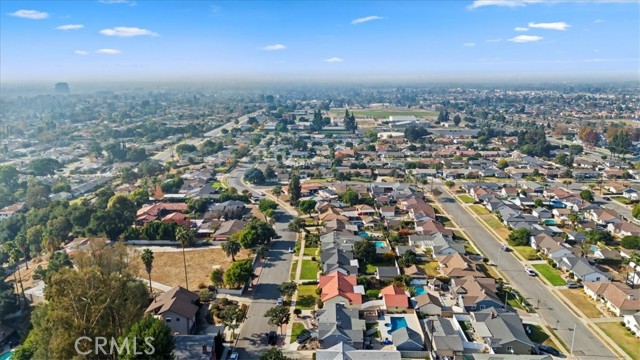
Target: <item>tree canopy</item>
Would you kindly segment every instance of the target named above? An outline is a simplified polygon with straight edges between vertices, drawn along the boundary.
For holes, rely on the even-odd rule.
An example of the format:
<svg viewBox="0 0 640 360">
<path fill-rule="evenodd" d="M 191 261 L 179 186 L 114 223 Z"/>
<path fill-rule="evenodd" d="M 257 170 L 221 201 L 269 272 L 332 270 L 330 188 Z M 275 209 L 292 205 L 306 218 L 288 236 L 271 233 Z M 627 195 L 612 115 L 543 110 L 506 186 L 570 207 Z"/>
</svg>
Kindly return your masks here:
<svg viewBox="0 0 640 360">
<path fill-rule="evenodd" d="M 526 228 L 520 228 L 514 230 L 509 234 L 508 239 L 509 243 L 515 246 L 525 246 L 529 245 L 530 238 L 531 234 L 530 230 Z"/>
<path fill-rule="evenodd" d="M 376 248 L 374 243 L 367 238 L 355 242 L 354 247 L 354 256 L 365 264 L 368 264 L 374 261 L 376 254 Z"/>
<path fill-rule="evenodd" d="M 245 180 L 253 184 L 258 185 L 264 184 L 266 180 L 264 175 L 262 171 L 256 168 L 253 168 L 246 171 L 244 177 Z"/>
<path fill-rule="evenodd" d="M 252 264 L 250 260 L 243 260 L 232 263 L 230 267 L 224 273 L 224 284 L 232 288 L 239 288 L 252 278 L 253 274 L 253 268 Z"/>
</svg>

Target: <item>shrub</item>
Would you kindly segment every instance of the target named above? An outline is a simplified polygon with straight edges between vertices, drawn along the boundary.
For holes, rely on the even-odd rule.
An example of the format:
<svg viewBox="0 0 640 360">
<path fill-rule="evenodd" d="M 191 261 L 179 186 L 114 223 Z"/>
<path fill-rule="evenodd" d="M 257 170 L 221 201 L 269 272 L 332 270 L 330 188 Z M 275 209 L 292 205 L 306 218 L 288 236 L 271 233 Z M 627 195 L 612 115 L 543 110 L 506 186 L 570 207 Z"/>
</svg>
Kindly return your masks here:
<svg viewBox="0 0 640 360">
<path fill-rule="evenodd" d="M 375 299 L 379 297 L 380 291 L 381 290 L 373 289 L 369 289 L 371 290 L 367 290 L 366 293 L 365 293 L 368 298 Z"/>
<path fill-rule="evenodd" d="M 321 299 L 317 299 L 316 302 L 316 306 L 318 309 L 322 309 L 323 307 L 323 303 Z"/>
<path fill-rule="evenodd" d="M 302 311 L 301 309 L 297 308 L 295 309 L 294 310 L 294 314 L 297 318 L 298 317 L 301 315 Z"/>
<path fill-rule="evenodd" d="M 315 291 L 316 295 L 321 295 L 322 293 L 322 288 L 318 287 Z"/>
</svg>

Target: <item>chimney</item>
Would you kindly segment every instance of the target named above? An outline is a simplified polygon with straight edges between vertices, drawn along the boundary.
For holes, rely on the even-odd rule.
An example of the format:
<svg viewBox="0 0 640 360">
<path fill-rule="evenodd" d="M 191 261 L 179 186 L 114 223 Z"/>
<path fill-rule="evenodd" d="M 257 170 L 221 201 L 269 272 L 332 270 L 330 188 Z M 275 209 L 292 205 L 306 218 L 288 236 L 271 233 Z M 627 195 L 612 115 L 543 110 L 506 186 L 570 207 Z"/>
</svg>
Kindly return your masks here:
<svg viewBox="0 0 640 360">
<path fill-rule="evenodd" d="M 634 297 L 634 295 L 632 294 L 628 294 L 627 297 L 627 299 L 632 300 Z"/>
</svg>

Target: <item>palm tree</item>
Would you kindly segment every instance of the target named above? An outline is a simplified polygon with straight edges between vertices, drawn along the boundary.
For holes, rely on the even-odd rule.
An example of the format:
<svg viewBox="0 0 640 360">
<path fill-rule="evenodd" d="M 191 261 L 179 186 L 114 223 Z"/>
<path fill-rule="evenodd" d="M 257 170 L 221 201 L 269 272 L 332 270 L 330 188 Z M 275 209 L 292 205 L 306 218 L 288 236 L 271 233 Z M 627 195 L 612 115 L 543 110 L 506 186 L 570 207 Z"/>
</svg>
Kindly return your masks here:
<svg viewBox="0 0 640 360">
<path fill-rule="evenodd" d="M 221 247 L 223 251 L 224 251 L 226 255 L 231 257 L 233 262 L 235 262 L 235 255 L 239 253 L 241 249 L 241 245 L 240 244 L 237 240 L 232 239 L 228 241 L 223 243 L 222 243 Z"/>
<path fill-rule="evenodd" d="M 578 222 L 579 222 L 580 218 L 578 214 L 574 212 L 573 212 L 568 215 L 568 219 L 571 223 L 572 224 L 574 229 L 575 229 Z"/>
<path fill-rule="evenodd" d="M 190 246 L 195 242 L 195 235 L 193 231 L 189 229 L 183 227 L 179 227 L 176 232 L 176 240 L 181 244 L 183 252 L 183 259 L 185 278 L 186 289 L 189 290 L 188 283 L 188 278 L 186 260 L 185 247 Z"/>
<path fill-rule="evenodd" d="M 153 266 L 154 256 L 152 250 L 151 250 L 147 248 L 143 250 L 141 255 L 141 259 L 145 266 L 146 272 L 148 273 L 149 279 L 149 290 L 151 294 L 153 292 L 152 288 L 151 273 Z"/>
</svg>

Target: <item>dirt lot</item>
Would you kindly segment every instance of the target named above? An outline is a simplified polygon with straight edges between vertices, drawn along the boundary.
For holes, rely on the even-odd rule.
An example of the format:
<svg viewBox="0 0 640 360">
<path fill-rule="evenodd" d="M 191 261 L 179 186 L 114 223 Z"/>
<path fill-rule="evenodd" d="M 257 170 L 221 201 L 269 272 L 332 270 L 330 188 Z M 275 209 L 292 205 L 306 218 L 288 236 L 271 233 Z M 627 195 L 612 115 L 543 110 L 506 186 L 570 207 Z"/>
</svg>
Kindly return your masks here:
<svg viewBox="0 0 640 360">
<path fill-rule="evenodd" d="M 186 256 L 189 285 L 189 290 L 196 290 L 202 286 L 206 286 L 211 284 L 209 278 L 213 269 L 219 266 L 225 269 L 229 267 L 231 263 L 231 258 L 226 256 L 222 250 L 218 248 L 208 248 L 206 249 L 187 249 Z M 185 286 L 185 282 L 182 251 L 178 249 L 178 251 L 172 252 L 155 252 L 152 273 L 152 281 L 157 282 L 172 287 L 178 285 Z M 139 276 L 144 279 L 149 278 L 138 256 L 136 256 L 136 265 L 140 269 Z M 236 256 L 236 260 L 251 258 L 254 256 L 250 251 L 244 249 Z"/>
<path fill-rule="evenodd" d="M 49 261 L 43 260 L 41 258 L 37 258 L 29 261 L 29 269 L 23 268 L 20 269 L 20 274 L 22 281 L 22 285 L 25 290 L 29 289 L 35 286 L 36 281 L 32 279 L 34 272 L 40 264 L 46 270 Z M 14 278 L 12 274 L 5 278 L 5 282 L 14 284 Z M 18 275 L 16 272 L 16 278 Z"/>
</svg>

